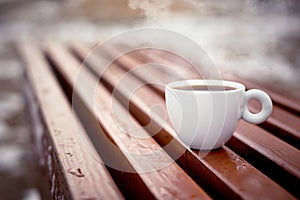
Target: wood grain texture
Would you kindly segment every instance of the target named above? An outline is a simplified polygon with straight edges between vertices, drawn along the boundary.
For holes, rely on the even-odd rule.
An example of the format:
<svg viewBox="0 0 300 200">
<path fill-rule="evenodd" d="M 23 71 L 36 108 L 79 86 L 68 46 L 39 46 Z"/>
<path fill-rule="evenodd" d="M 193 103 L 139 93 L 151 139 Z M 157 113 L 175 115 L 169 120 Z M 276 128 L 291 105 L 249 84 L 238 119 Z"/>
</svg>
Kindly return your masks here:
<svg viewBox="0 0 300 200">
<path fill-rule="evenodd" d="M 49 158 L 59 163 L 66 185 L 50 186 L 53 187 L 66 187 L 68 191 L 64 192 L 70 194 L 69 198 L 78 199 L 123 199 L 122 195 L 115 184 L 98 155 L 93 147 L 81 125 L 73 114 L 70 105 L 48 65 L 40 49 L 31 43 L 20 43 L 17 47 L 22 58 L 27 75 L 35 95 L 49 134 L 49 137 L 53 144 L 53 148 L 56 158 Z M 63 198 L 56 196 L 54 192 L 52 198 Z M 49 177 L 51 181 L 55 177 Z M 68 198 L 66 195 L 64 198 Z"/>
<path fill-rule="evenodd" d="M 92 85 L 97 85 L 97 80 L 86 68 L 82 68 L 80 73 L 83 73 L 86 78 L 81 83 L 82 87 L 74 88 L 76 93 L 83 99 L 89 109 L 94 111 L 95 118 L 97 118 L 103 130 L 122 151 L 136 172 L 141 178 L 147 187 L 156 199 L 188 199 L 192 198 L 211 199 L 184 171 L 183 171 L 142 127 L 134 119 L 130 120 L 130 115 L 122 105 L 118 102 L 115 103 L 113 109 L 111 105 L 112 95 L 100 84 L 94 92 Z M 47 54 L 70 85 L 74 85 L 76 78 L 76 71 L 78 71 L 80 63 L 74 59 L 74 57 L 60 45 L 54 43 L 47 45 Z M 85 95 L 88 89 L 90 92 L 95 94 L 95 108 L 88 96 Z M 122 127 L 118 127 L 115 121 L 113 110 L 117 112 Z M 129 125 L 138 128 L 133 129 Z M 161 166 L 161 164 L 166 164 Z"/>
<path fill-rule="evenodd" d="M 210 153 L 203 158 L 200 152 L 194 151 L 189 149 L 185 149 L 181 142 L 176 139 L 176 135 L 168 122 L 162 124 L 165 120 L 158 114 L 149 116 L 149 112 L 153 104 L 164 106 L 164 102 L 160 95 L 156 94 L 148 87 L 142 87 L 135 92 L 134 96 L 130 96 L 127 92 L 136 85 L 144 85 L 140 80 L 145 80 L 150 77 L 147 73 L 134 74 L 128 73 L 115 64 L 112 64 L 107 72 L 102 77 L 103 81 L 110 90 L 114 90 L 119 100 L 123 102 L 130 102 L 130 109 L 134 116 L 139 120 L 142 125 L 147 125 L 147 129 L 151 134 L 151 129 L 156 129 L 158 127 L 162 127 L 161 131 L 153 137 L 163 146 L 167 145 L 171 141 L 176 141 L 166 150 L 171 155 L 176 156 L 176 152 L 181 153 L 182 149 L 187 152 L 177 161 L 197 182 L 213 192 L 217 192 L 220 196 L 230 198 L 242 198 L 249 199 L 261 197 L 278 199 L 283 198 L 294 198 L 274 182 L 265 176 L 252 166 L 229 149 L 225 147 Z M 101 59 L 105 59 L 100 56 L 87 60 L 86 64 L 96 73 L 102 71 L 97 63 L 101 63 Z M 85 47 L 81 45 L 73 45 L 73 49 L 81 59 L 85 58 L 89 50 Z M 117 85 L 118 81 L 126 73 L 126 84 Z M 163 80 L 168 79 L 167 77 L 158 76 Z M 152 126 L 148 125 L 151 118 Z M 134 76 L 140 76 L 139 80 Z M 122 63 L 123 66 L 130 64 Z"/>
</svg>

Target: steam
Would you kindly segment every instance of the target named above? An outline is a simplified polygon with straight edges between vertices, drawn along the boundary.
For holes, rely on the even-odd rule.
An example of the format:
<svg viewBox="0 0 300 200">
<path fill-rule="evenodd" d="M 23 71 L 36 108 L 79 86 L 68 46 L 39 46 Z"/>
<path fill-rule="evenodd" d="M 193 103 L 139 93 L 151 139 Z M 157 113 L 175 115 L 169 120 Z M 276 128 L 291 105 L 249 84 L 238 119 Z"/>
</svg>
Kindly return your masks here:
<svg viewBox="0 0 300 200">
<path fill-rule="evenodd" d="M 162 16 L 164 16 L 168 13 L 168 9 L 170 5 L 172 0 L 129 0 L 129 7 L 134 10 L 138 9 L 142 10 L 149 21 L 151 21 L 158 18 Z"/>
<path fill-rule="evenodd" d="M 153 26 L 170 29 L 186 35 L 203 47 L 211 57 L 213 61 L 220 70 L 232 72 L 236 73 L 243 77 L 247 77 L 267 81 L 270 79 L 287 83 L 291 83 L 300 82 L 300 79 L 298 75 L 300 70 L 295 66 L 299 65 L 299 58 L 294 58 L 297 62 L 292 64 L 284 54 L 281 47 L 284 45 L 289 51 L 292 47 L 284 43 L 284 38 L 300 35 L 300 23 L 299 16 L 289 13 L 289 1 L 274 1 L 270 2 L 251 0 L 233 0 L 223 4 L 219 2 L 211 1 L 205 1 L 187 0 L 183 1 L 165 0 L 129 0 L 129 6 L 133 9 L 139 9 L 143 11 L 146 19 L 139 24 L 141 26 Z M 189 7 L 188 11 L 182 10 L 172 11 L 173 4 L 179 4 L 184 7 Z"/>
</svg>

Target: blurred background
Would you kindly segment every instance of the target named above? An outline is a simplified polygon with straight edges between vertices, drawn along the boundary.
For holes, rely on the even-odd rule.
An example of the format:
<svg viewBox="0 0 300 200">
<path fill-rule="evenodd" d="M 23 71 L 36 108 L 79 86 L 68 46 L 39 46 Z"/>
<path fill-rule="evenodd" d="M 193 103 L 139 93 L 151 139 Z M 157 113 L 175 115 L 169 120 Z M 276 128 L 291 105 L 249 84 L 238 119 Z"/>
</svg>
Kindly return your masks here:
<svg viewBox="0 0 300 200">
<path fill-rule="evenodd" d="M 20 80 L 23 72 L 21 64 L 13 47 L 14 43 L 21 40 L 33 40 L 40 42 L 50 39 L 60 41 L 77 41 L 93 43 L 102 41 L 131 28 L 151 26 L 170 29 L 186 35 L 204 48 L 220 70 L 239 74 L 240 76 L 271 84 L 275 89 L 287 91 L 300 97 L 300 3 L 296 0 L 233 0 L 225 1 L 193 0 L 40 0 L 0 0 L 0 199 L 41 199 L 33 181 L 34 163 L 31 148 L 30 133 L 24 109 L 24 102 Z"/>
</svg>

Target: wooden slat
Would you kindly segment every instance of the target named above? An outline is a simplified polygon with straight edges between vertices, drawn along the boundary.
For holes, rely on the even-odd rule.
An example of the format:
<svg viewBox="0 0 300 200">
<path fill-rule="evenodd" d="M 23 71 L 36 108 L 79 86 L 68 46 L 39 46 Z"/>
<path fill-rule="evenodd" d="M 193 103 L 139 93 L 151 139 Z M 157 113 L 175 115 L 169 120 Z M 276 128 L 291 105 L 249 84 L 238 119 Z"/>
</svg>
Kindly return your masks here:
<svg viewBox="0 0 300 200">
<path fill-rule="evenodd" d="M 111 105 L 111 94 L 101 85 L 98 86 L 95 92 L 96 103 L 95 112 L 95 117 L 98 119 L 101 126 L 114 142 L 122 151 L 156 199 L 184 199 L 195 198 L 210 199 L 208 195 L 182 170 L 142 128 L 138 129 L 138 132 L 134 132 L 127 126 L 128 122 L 130 124 L 130 118 L 127 111 L 118 103 L 114 104 L 114 109 L 118 110 L 118 115 L 122 116 L 122 120 L 123 128 L 129 132 L 124 133 L 116 124 L 114 121 Z M 49 57 L 53 62 L 59 71 L 67 81 L 69 85 L 74 85 L 77 73 L 79 69 L 80 63 L 73 58 L 63 47 L 56 44 L 49 44 L 47 47 L 47 53 Z M 74 88 L 76 93 L 82 98 L 91 111 L 94 109 L 90 99 L 85 99 L 91 97 L 84 95 L 88 89 L 92 93 L 94 93 L 94 88 L 90 85 L 97 85 L 97 79 L 84 68 L 80 70 L 86 77 L 82 83 L 83 87 L 78 88 Z M 155 169 L 159 162 L 169 164 L 160 169 Z M 135 127 L 141 126 L 134 119 L 131 123 Z M 141 171 L 147 171 L 147 173 L 138 173 Z M 129 135 L 132 134 L 138 137 L 133 137 Z"/>
<path fill-rule="evenodd" d="M 37 168 L 39 169 L 36 175 L 39 178 L 36 180 L 46 183 L 37 185 L 40 194 L 43 199 L 50 199 L 54 197 L 69 196 L 69 194 L 63 194 L 68 192 L 67 185 L 65 182 L 59 166 L 58 167 L 56 163 L 59 161 L 55 157 L 55 153 L 53 149 L 53 142 L 49 138 L 45 123 L 43 120 L 39 106 L 30 84 L 27 76 L 23 73 L 22 87 L 22 91 L 24 95 L 26 104 L 25 111 L 27 113 L 28 121 L 30 126 L 32 142 L 32 149 L 36 163 Z M 60 187 L 60 188 L 54 186 L 58 184 L 65 185 L 65 188 Z M 53 159 L 46 159 L 45 155 L 49 155 L 48 156 Z M 53 178 L 49 181 L 51 176 Z M 61 173 L 54 173 L 59 172 Z M 51 188 L 51 190 L 48 189 Z"/>
<path fill-rule="evenodd" d="M 228 146 L 236 152 L 237 152 L 246 159 L 248 160 L 265 173 L 279 183 L 283 185 L 299 197 L 300 194 L 296 186 L 300 184 L 300 154 L 298 150 L 290 146 L 286 145 L 286 143 L 270 134 L 270 133 L 257 126 L 247 123 L 242 120 L 239 125 L 237 130 L 234 134 L 234 138 L 228 142 L 227 146 Z"/>
<path fill-rule="evenodd" d="M 247 199 L 256 198 L 293 198 L 287 192 L 250 165 L 226 147 L 214 151 L 202 158 L 200 153 L 190 149 L 186 149 L 186 153 L 184 157 L 179 159 L 178 162 L 196 181 L 213 192 L 219 192 L 221 196 L 229 198 L 243 198 Z M 143 87 L 138 90 L 133 97 L 126 93 L 128 85 L 139 85 L 143 85 L 140 81 L 133 76 L 127 74 L 128 78 L 126 81 L 127 85 L 123 84 L 119 88 L 115 88 L 117 83 L 125 72 L 116 65 L 113 64 L 102 77 L 109 88 L 117 90 L 119 100 L 126 102 L 129 98 L 131 101 L 131 110 L 137 119 L 139 119 L 141 124 L 146 125 L 149 121 L 148 113 L 152 105 L 164 105 L 163 99 L 159 96 L 151 91 L 148 87 Z M 160 133 L 155 135 L 155 139 L 162 145 L 166 145 L 171 140 L 176 137 L 168 122 L 163 128 Z M 94 57 L 85 61 L 96 73 L 102 70 L 98 64 L 102 61 Z M 84 59 L 89 50 L 83 46 L 73 45 L 73 49 L 81 59 Z M 156 127 L 161 127 L 163 120 L 160 115 L 152 115 L 151 118 L 156 125 Z M 167 153 L 174 154 L 175 149 L 184 148 L 179 140 L 172 150 Z M 215 160 L 223 161 L 222 163 L 223 170 L 220 169 L 220 163 Z M 151 128 L 147 130 L 151 133 Z"/>
<path fill-rule="evenodd" d="M 49 133 L 48 137 L 52 140 L 54 150 L 61 167 L 62 172 L 69 191 L 64 192 L 70 196 L 54 196 L 58 194 L 53 193 L 52 198 L 93 199 L 99 198 L 104 199 L 124 199 L 121 194 L 92 145 L 82 127 L 72 113 L 71 108 L 55 78 L 39 49 L 34 45 L 27 43 L 18 44 L 18 49 L 23 59 L 27 74 L 35 94 Z M 64 185 L 51 185 L 52 189 L 48 188 L 53 192 L 59 187 L 67 187 Z M 55 178 L 53 173 L 53 177 L 48 178 L 55 184 L 55 180 L 51 180 Z M 54 159 L 51 155 L 47 155 L 49 159 Z M 86 146 L 90 151 L 85 148 Z"/>
</svg>

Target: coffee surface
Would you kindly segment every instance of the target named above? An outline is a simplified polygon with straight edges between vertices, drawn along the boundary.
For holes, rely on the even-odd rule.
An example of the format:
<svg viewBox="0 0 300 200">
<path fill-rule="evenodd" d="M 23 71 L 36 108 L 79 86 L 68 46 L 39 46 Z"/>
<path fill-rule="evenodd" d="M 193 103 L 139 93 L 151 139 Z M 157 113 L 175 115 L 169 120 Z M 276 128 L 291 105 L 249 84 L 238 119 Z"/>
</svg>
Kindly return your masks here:
<svg viewBox="0 0 300 200">
<path fill-rule="evenodd" d="M 211 86 L 201 85 L 190 85 L 192 86 L 187 86 L 173 87 L 176 89 L 182 90 L 199 91 L 224 91 L 235 90 L 236 88 L 228 86 L 219 86 L 215 85 Z"/>
</svg>

